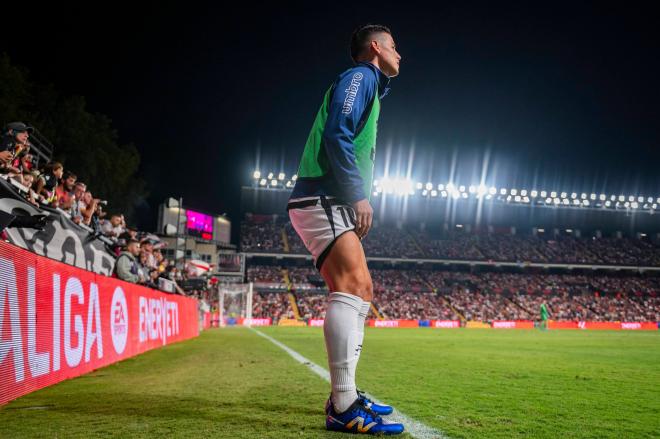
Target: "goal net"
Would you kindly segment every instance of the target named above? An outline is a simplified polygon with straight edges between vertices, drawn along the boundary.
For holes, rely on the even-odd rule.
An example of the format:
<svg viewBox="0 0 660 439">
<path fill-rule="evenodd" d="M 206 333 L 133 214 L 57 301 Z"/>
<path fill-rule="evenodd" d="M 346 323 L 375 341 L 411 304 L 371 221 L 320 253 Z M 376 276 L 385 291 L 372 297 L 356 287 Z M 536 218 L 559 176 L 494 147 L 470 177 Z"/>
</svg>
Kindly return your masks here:
<svg viewBox="0 0 660 439">
<path fill-rule="evenodd" d="M 220 282 L 218 285 L 218 296 L 219 326 L 224 327 L 224 326 L 243 325 L 249 326 L 252 319 L 252 309 L 253 283 L 238 283 Z"/>
</svg>

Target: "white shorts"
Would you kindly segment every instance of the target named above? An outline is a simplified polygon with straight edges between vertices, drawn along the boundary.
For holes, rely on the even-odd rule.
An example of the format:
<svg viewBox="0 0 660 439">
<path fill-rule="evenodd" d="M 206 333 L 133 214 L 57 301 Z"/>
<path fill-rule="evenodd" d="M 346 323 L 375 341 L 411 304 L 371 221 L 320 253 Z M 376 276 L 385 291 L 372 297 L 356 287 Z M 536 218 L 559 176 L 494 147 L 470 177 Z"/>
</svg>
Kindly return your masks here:
<svg viewBox="0 0 660 439">
<path fill-rule="evenodd" d="M 287 208 L 292 225 L 308 250 L 312 255 L 316 268 L 320 270 L 322 264 L 337 238 L 343 234 L 355 229 L 356 218 L 354 209 L 332 197 L 316 196 L 289 200 Z"/>
</svg>

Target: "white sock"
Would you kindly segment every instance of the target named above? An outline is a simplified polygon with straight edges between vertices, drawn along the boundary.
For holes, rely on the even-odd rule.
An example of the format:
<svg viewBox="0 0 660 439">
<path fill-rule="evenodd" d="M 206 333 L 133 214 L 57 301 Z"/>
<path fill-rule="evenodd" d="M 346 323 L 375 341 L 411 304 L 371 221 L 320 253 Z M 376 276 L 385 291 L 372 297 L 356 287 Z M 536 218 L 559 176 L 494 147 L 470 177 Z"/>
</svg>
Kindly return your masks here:
<svg viewBox="0 0 660 439">
<path fill-rule="evenodd" d="M 332 402 L 336 411 L 340 413 L 348 409 L 357 398 L 355 379 L 355 371 L 360 350 L 360 336 L 358 326 L 358 319 L 363 303 L 362 299 L 355 295 L 338 292 L 334 292 L 329 295 L 328 305 L 324 322 L 324 334 L 331 378 L 332 392 Z"/>
<path fill-rule="evenodd" d="M 358 331 L 358 344 L 359 350 L 357 356 L 357 360 L 355 363 L 355 369 L 352 371 L 355 376 L 355 370 L 359 361 L 360 353 L 361 355 L 362 350 L 364 335 L 364 326 L 366 318 L 370 310 L 371 302 L 362 301 L 361 309 L 358 315 L 357 329 Z"/>
</svg>

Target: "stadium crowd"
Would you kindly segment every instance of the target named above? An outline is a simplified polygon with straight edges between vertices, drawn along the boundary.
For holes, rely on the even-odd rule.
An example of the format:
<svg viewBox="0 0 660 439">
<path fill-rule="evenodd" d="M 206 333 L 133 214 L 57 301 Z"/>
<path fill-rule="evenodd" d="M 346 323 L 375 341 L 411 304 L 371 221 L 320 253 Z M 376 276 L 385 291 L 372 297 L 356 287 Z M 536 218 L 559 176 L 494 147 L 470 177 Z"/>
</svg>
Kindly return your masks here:
<svg viewBox="0 0 660 439">
<path fill-rule="evenodd" d="M 35 166 L 38 162 L 31 151 L 30 136 L 34 129 L 22 122 L 13 122 L 5 125 L 0 142 L 0 177 L 12 182 L 27 201 L 38 207 L 56 208 L 75 223 L 90 228 L 95 235 L 104 237 L 110 249 L 117 257 L 114 274 L 122 280 L 158 289 L 160 278 L 167 280 L 180 295 L 184 292 L 178 285 L 187 275 L 178 271 L 174 263 L 163 256 L 161 249 L 164 245 L 157 236 L 139 231 L 135 228 L 127 226 L 124 215 L 120 213 L 107 214 L 104 208 L 108 205 L 106 201 L 93 196 L 86 183 L 82 181 L 71 171 L 64 168 L 63 164 L 55 161 L 48 162 L 42 167 Z"/>
<path fill-rule="evenodd" d="M 585 321 L 660 321 L 660 277 L 636 275 L 507 273 L 493 272 L 470 273 L 466 272 L 423 270 L 371 269 L 375 295 L 374 304 L 381 317 L 395 319 L 422 319 L 491 321 L 496 320 L 538 320 L 541 302 L 547 304 L 553 320 Z M 318 276 L 312 268 L 290 268 L 288 272 L 302 319 L 323 318 L 326 294 L 318 282 Z M 255 282 L 278 282 L 285 288 L 283 273 L 279 267 L 254 266 L 248 269 L 249 279 Z M 278 301 L 270 297 L 271 309 L 277 315 L 290 315 L 288 300 Z M 287 300 L 286 294 L 279 294 Z M 272 316 L 254 314 L 260 317 Z"/>
<path fill-rule="evenodd" d="M 371 229 L 367 238 L 362 241 L 367 256 L 398 258 L 420 258 L 489 261 L 582 264 L 649 266 L 660 266 L 660 246 L 645 240 L 626 237 L 580 237 L 570 234 L 551 236 L 547 233 L 530 234 L 498 232 L 494 233 L 458 231 L 446 231 L 438 235 L 417 229 L 380 226 Z M 272 219 L 266 222 L 262 220 L 259 224 L 249 220 L 242 223 L 241 250 L 247 252 L 265 252 L 307 254 L 305 247 L 289 223 Z M 287 245 L 283 239 L 285 235 Z"/>
</svg>

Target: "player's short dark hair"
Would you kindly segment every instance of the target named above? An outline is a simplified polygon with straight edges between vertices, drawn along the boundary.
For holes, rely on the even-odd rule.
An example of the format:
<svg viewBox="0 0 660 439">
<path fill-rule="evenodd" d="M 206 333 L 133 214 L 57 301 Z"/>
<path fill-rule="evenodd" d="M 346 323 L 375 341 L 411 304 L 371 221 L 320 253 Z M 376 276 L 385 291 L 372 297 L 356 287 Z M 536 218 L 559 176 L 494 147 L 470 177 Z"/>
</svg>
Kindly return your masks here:
<svg viewBox="0 0 660 439">
<path fill-rule="evenodd" d="M 353 61 L 357 63 L 359 58 L 370 42 L 373 34 L 382 32 L 392 34 L 389 28 L 383 25 L 373 24 L 366 24 L 355 29 L 351 37 L 350 50 Z"/>
</svg>

